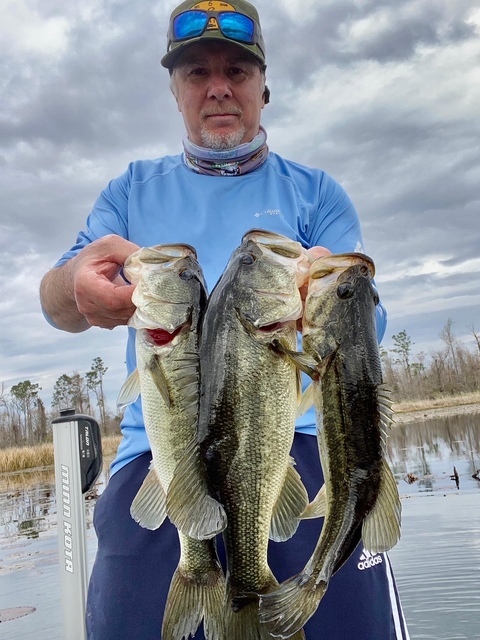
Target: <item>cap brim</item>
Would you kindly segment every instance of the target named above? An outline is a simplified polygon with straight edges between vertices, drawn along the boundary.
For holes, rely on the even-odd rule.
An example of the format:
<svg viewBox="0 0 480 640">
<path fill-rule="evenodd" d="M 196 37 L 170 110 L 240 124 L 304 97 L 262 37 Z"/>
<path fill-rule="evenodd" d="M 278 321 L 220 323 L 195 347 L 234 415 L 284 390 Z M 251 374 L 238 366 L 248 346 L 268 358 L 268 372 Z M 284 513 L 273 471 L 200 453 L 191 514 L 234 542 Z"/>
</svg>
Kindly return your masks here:
<svg viewBox="0 0 480 640">
<path fill-rule="evenodd" d="M 265 57 L 259 53 L 259 49 L 256 44 L 248 45 L 225 38 L 221 33 L 213 32 L 214 33 L 203 34 L 196 38 L 192 38 L 182 42 L 173 43 L 171 50 L 161 58 L 161 65 L 166 68 L 171 70 L 175 65 L 179 57 L 191 46 L 199 42 L 205 42 L 207 39 L 227 43 L 239 48 L 253 56 L 260 64 L 265 65 Z"/>
</svg>

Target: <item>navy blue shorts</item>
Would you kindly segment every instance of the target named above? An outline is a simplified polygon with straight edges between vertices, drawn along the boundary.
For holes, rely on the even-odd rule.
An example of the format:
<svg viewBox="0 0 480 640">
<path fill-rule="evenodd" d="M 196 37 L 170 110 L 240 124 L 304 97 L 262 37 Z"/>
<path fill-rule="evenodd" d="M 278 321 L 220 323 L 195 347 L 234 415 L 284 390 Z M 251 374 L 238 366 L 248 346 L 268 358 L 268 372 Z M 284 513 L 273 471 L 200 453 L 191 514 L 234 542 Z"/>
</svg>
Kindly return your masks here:
<svg viewBox="0 0 480 640">
<path fill-rule="evenodd" d="M 149 531 L 136 524 L 129 514 L 130 505 L 148 470 L 151 456 L 148 452 L 125 466 L 112 476 L 104 492 L 97 501 L 94 514 L 94 524 L 98 540 L 98 549 L 90 580 L 87 603 L 87 627 L 89 640 L 160 640 L 162 617 L 171 578 L 177 566 L 179 555 L 178 535 L 174 526 L 166 520 L 157 531 Z M 348 561 L 331 579 L 329 587 L 316 612 L 305 626 L 306 640 L 409 640 L 389 560 L 386 554 L 369 555 L 360 544 Z M 289 578 L 303 569 L 317 542 L 323 519 L 302 521 L 294 537 L 286 542 L 269 544 L 269 564 L 279 582 Z M 292 453 L 299 472 L 311 498 L 315 496 L 322 483 L 316 437 L 296 433 Z M 218 545 L 220 558 L 224 561 L 223 545 L 219 536 Z M 205 640 L 201 628 L 195 636 L 195 640 Z"/>
</svg>

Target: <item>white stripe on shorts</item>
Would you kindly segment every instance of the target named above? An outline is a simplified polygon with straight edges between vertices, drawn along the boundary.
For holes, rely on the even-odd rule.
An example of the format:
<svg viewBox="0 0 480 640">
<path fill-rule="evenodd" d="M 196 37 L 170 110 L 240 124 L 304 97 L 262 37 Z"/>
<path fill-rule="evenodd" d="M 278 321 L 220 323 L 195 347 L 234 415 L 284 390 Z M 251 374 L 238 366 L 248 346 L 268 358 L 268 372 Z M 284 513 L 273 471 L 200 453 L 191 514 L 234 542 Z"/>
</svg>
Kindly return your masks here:
<svg viewBox="0 0 480 640">
<path fill-rule="evenodd" d="M 393 575 L 392 569 L 388 555 L 385 553 L 383 554 L 385 561 L 386 572 L 389 588 L 389 592 L 391 603 L 392 613 L 394 621 L 396 636 L 397 640 L 410 640 L 410 638 L 399 596 L 395 591 Z"/>
</svg>

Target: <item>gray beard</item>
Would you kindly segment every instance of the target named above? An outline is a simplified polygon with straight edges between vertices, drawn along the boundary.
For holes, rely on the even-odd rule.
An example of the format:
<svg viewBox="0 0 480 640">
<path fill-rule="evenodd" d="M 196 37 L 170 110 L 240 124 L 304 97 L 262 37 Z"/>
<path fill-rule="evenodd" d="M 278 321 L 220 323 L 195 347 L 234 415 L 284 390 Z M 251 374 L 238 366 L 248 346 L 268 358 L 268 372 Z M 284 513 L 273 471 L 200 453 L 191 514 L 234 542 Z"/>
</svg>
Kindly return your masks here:
<svg viewBox="0 0 480 640">
<path fill-rule="evenodd" d="M 217 150 L 229 150 L 241 144 L 245 133 L 245 128 L 242 126 L 239 130 L 225 134 L 216 133 L 205 130 L 202 126 L 201 135 L 202 145 L 206 148 Z"/>
</svg>

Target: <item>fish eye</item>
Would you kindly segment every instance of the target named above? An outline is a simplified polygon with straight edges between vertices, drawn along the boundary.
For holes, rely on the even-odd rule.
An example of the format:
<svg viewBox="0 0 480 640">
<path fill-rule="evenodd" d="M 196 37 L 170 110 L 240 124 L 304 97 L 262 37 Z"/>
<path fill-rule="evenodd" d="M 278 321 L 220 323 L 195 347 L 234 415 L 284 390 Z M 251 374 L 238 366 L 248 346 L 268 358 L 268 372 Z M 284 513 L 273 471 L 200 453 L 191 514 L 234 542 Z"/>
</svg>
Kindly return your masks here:
<svg viewBox="0 0 480 640">
<path fill-rule="evenodd" d="M 255 261 L 255 257 L 250 253 L 247 253 L 243 254 L 241 259 L 241 263 L 245 265 L 250 265 L 254 263 Z"/>
<path fill-rule="evenodd" d="M 354 293 L 354 288 L 352 284 L 347 282 L 348 283 L 343 283 L 338 286 L 337 289 L 337 296 L 341 299 L 348 299 L 352 297 Z"/>
<path fill-rule="evenodd" d="M 369 274 L 369 270 L 367 266 L 363 265 L 362 265 L 360 269 L 361 274 L 364 276 L 370 275 Z"/>
<path fill-rule="evenodd" d="M 193 270 L 191 269 L 186 269 L 182 271 L 181 271 L 179 275 L 182 280 L 184 280 L 188 281 L 194 278 L 195 276 L 195 274 Z"/>
</svg>

